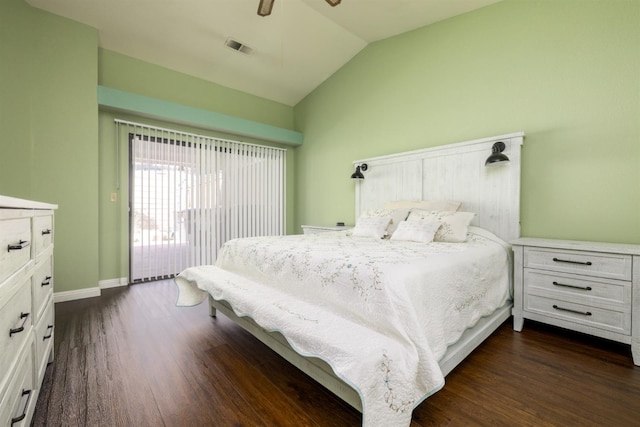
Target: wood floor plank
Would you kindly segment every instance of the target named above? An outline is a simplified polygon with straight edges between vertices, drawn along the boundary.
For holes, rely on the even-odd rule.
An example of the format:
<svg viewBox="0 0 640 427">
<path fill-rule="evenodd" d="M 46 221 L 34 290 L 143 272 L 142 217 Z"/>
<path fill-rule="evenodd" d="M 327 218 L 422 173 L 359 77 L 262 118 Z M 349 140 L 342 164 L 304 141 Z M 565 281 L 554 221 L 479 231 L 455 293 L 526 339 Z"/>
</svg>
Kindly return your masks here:
<svg viewBox="0 0 640 427">
<path fill-rule="evenodd" d="M 229 381 L 225 375 L 200 352 L 195 353 L 190 351 L 182 352 L 177 361 L 183 369 L 183 373 L 192 391 L 193 398 L 196 402 L 199 411 L 208 414 L 211 419 L 209 425 L 247 426 L 251 425 L 258 426 L 266 426 L 249 402 L 246 401 L 238 391 L 236 386 Z M 207 408 L 204 412 L 201 408 Z"/>
<path fill-rule="evenodd" d="M 47 366 L 45 376 L 33 419 L 33 424 L 42 426 L 53 425 L 63 419 L 62 415 L 64 407 L 63 399 L 65 395 L 64 386 L 65 382 L 68 352 L 69 348 L 58 338 L 56 352 L 55 362 Z M 63 330 L 65 325 L 60 328 L 56 327 L 56 333 L 58 333 L 58 329 Z"/>
<path fill-rule="evenodd" d="M 86 385 L 85 378 L 86 373 L 85 354 L 82 347 L 75 347 L 70 349 L 68 357 L 67 372 L 65 379 L 63 401 L 62 419 L 68 420 L 70 425 L 87 425 Z M 77 330 L 81 331 L 82 327 Z"/>
<path fill-rule="evenodd" d="M 315 422 L 296 406 L 295 402 L 291 400 L 265 376 L 265 373 L 250 364 L 237 352 L 228 345 L 224 345 L 208 351 L 208 354 L 212 361 L 237 388 L 245 400 L 250 403 L 261 419 L 265 421 L 266 425 L 275 425 L 284 427 L 315 426 Z"/>
<path fill-rule="evenodd" d="M 356 410 L 322 387 L 318 387 L 315 381 L 294 366 L 288 363 L 282 363 L 282 358 L 265 358 L 260 365 L 263 371 L 268 373 L 268 378 L 288 396 L 295 401 L 300 408 L 319 424 L 325 426 L 340 427 L 348 425 L 361 425 L 362 415 Z M 328 418 L 327 413 L 333 414 Z"/>
<path fill-rule="evenodd" d="M 414 419 L 424 420 L 433 415 L 431 410 L 434 406 L 453 415 L 454 421 L 462 413 L 477 413 L 472 424 L 483 425 L 577 425 L 586 426 L 611 425 L 612 420 L 617 420 L 617 425 L 635 425 L 640 415 L 637 404 L 625 404 L 626 399 L 637 399 L 638 393 L 634 393 L 640 383 L 640 369 L 633 366 L 625 348 L 588 337 L 536 324 L 528 324 L 523 333 L 514 332 L 507 323 L 448 376 L 445 388 L 422 404 L 414 413 Z M 503 412 L 499 419 L 492 419 L 487 410 L 493 413 Z M 620 388 L 618 382 L 626 383 L 627 393 Z M 508 412 L 504 412 L 505 400 L 509 401 L 506 405 Z M 602 369 L 603 362 L 608 368 Z"/>
<path fill-rule="evenodd" d="M 223 315 L 209 318 L 206 304 L 190 308 L 175 307 L 177 292 L 172 280 L 104 290 L 102 297 L 56 304 L 55 363 L 48 365 L 33 421 L 33 426 L 230 426 L 300 426 L 337 427 L 361 425 L 361 415 L 283 359 Z M 628 346 L 527 321 L 521 333 L 514 332 L 509 321 L 503 325 L 447 377 L 445 387 L 414 409 L 411 427 L 442 426 L 600 426 L 604 425 L 631 426 L 640 425 L 640 368 L 633 366 Z"/>
</svg>

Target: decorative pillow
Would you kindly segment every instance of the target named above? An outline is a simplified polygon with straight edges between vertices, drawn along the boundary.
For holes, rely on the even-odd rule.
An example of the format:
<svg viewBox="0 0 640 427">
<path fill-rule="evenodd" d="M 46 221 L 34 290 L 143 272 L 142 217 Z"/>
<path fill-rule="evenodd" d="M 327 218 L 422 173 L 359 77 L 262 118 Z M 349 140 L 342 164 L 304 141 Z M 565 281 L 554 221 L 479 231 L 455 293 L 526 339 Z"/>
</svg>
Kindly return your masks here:
<svg viewBox="0 0 640 427">
<path fill-rule="evenodd" d="M 367 211 L 361 214 L 360 218 L 379 217 L 390 217 L 392 221 L 388 224 L 387 231 L 387 235 L 392 235 L 395 230 L 400 222 L 404 221 L 407 217 L 409 213 L 409 209 L 403 208 L 405 209 L 380 209 Z"/>
<path fill-rule="evenodd" d="M 414 220 L 412 221 L 402 221 L 392 236 L 390 240 L 396 240 L 411 241 L 427 243 L 432 242 L 437 231 L 441 225 L 441 222 L 437 221 L 419 220 Z"/>
<path fill-rule="evenodd" d="M 462 202 L 446 200 L 415 200 L 413 201 L 391 201 L 384 204 L 384 209 L 420 209 L 428 211 L 457 211 Z"/>
<path fill-rule="evenodd" d="M 476 213 L 468 212 L 442 211 L 428 211 L 413 209 L 409 215 L 408 221 L 426 220 L 429 221 L 439 221 L 443 223 L 435 234 L 434 241 L 445 242 L 453 242 L 457 243 L 466 241 L 467 235 L 468 227 Z"/>
<path fill-rule="evenodd" d="M 352 231 L 351 235 L 354 236 L 366 237 L 383 238 L 387 233 L 387 227 L 392 219 L 389 215 L 388 217 L 362 217 L 357 220 L 356 225 Z"/>
</svg>

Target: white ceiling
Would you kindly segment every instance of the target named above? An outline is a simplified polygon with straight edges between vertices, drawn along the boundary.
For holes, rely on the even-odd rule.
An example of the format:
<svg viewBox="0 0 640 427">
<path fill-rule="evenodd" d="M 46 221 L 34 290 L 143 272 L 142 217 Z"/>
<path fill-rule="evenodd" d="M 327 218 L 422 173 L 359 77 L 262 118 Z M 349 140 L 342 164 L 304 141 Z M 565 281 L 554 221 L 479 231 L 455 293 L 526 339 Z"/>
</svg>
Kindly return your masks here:
<svg viewBox="0 0 640 427">
<path fill-rule="evenodd" d="M 257 16 L 258 0 L 25 0 L 30 5 L 86 24 L 98 30 L 100 47 L 251 94 L 293 106 L 351 59 L 369 43 L 399 34 L 500 1 L 496 0 L 343 0 L 339 6 L 332 7 L 323 0 L 275 0 L 272 15 L 265 17 Z M 224 45 L 230 37 L 252 48 L 253 52 L 247 56 Z"/>
</svg>

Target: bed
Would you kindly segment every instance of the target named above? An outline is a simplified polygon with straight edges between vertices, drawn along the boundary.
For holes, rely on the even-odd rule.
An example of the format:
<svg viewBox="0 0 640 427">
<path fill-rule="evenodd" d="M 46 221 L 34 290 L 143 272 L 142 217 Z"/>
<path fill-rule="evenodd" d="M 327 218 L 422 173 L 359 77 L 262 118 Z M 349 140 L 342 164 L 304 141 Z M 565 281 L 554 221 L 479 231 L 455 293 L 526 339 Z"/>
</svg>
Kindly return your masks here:
<svg viewBox="0 0 640 427">
<path fill-rule="evenodd" d="M 356 227 L 352 230 L 309 235 L 245 238 L 228 241 L 220 252 L 215 266 L 190 267 L 175 278 L 179 288 L 178 306 L 190 306 L 208 299 L 212 316 L 221 311 L 324 386 L 363 413 L 363 426 L 409 426 L 412 411 L 420 402 L 443 387 L 445 376 L 511 315 L 512 262 L 507 241 L 519 237 L 520 152 L 524 134 L 515 133 L 393 155 L 355 161 L 354 165 L 368 164 L 365 179 L 356 183 Z M 497 141 L 503 142 L 510 162 L 496 167 L 485 167 L 485 161 Z M 457 209 L 434 209 L 440 203 L 458 202 Z"/>
</svg>

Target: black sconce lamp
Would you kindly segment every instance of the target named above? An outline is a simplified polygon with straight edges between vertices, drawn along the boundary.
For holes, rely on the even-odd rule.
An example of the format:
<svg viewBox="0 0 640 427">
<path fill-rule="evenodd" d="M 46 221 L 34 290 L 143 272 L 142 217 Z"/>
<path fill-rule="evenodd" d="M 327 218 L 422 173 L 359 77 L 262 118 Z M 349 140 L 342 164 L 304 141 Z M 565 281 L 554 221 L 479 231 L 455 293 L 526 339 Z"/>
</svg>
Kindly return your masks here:
<svg viewBox="0 0 640 427">
<path fill-rule="evenodd" d="M 504 142 L 499 141 L 494 143 L 492 147 L 492 154 L 486 159 L 485 166 L 490 166 L 504 162 L 508 162 L 509 158 L 504 154 L 502 153 L 506 147 Z"/>
<path fill-rule="evenodd" d="M 366 171 L 368 169 L 368 165 L 365 163 L 362 164 L 357 166 L 355 172 L 351 175 L 351 179 L 356 180 L 362 180 L 365 178 L 362 172 Z"/>
</svg>

